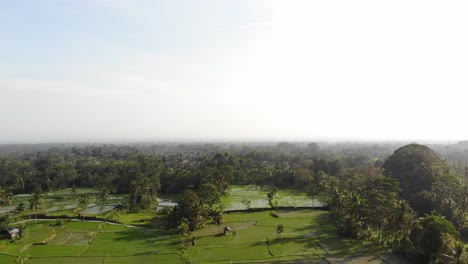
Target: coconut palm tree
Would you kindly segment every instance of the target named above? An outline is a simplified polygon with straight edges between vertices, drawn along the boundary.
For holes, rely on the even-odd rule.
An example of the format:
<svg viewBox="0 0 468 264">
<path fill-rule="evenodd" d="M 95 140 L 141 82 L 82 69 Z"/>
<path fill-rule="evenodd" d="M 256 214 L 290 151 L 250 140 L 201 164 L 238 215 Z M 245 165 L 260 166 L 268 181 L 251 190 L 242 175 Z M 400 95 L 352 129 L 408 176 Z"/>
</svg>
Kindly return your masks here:
<svg viewBox="0 0 468 264">
<path fill-rule="evenodd" d="M 21 212 L 25 211 L 25 205 L 22 201 L 21 203 L 19 203 L 15 210 L 20 214 Z"/>
<path fill-rule="evenodd" d="M 221 211 L 219 214 L 218 212 L 218 214 L 214 216 L 213 221 L 218 227 L 218 233 L 220 233 L 220 226 L 223 222 L 224 221 L 223 214 Z"/>
<path fill-rule="evenodd" d="M 103 203 L 101 204 L 105 205 L 108 199 L 110 194 L 108 189 L 107 187 L 103 187 L 101 190 L 100 194 L 99 195 L 99 200 Z"/>
<path fill-rule="evenodd" d="M 36 190 L 33 194 L 29 200 L 29 210 L 34 211 L 35 213 L 35 220 L 36 218 L 35 224 L 37 221 L 37 212 L 38 206 L 42 204 L 42 195 L 40 191 L 38 190 Z"/>
<path fill-rule="evenodd" d="M 72 186 L 70 191 L 73 199 L 75 199 L 77 194 L 77 189 L 75 185 Z"/>
<path fill-rule="evenodd" d="M 281 233 L 284 231 L 284 227 L 281 223 L 277 225 L 277 231 L 276 229 L 277 238 L 279 238 Z"/>
<path fill-rule="evenodd" d="M 88 206 L 90 202 L 89 197 L 87 193 L 83 193 L 80 197 L 78 201 L 78 207 L 77 205 L 78 210 L 85 210 Z M 83 214 L 83 216 L 83 222 L 85 219 Z"/>
</svg>

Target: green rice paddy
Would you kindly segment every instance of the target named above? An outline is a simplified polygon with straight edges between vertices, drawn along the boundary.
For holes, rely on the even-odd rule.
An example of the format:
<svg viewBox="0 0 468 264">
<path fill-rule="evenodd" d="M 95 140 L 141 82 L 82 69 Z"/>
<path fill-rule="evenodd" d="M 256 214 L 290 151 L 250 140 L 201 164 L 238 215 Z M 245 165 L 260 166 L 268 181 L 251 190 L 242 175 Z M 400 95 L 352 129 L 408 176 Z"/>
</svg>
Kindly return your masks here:
<svg viewBox="0 0 468 264">
<path fill-rule="evenodd" d="M 16 240 L 0 239 L 0 263 L 31 263 L 35 264 L 48 263 L 84 263 L 89 264 L 100 263 L 258 263 L 307 261 L 313 263 L 358 263 L 362 261 L 369 263 L 406 263 L 400 259 L 394 260 L 394 255 L 389 254 L 385 248 L 377 246 L 371 243 L 338 236 L 327 211 L 308 209 L 291 209 L 287 210 L 245 211 L 224 213 L 224 223 L 218 226 L 208 222 L 205 227 L 192 233 L 188 239 L 196 244 L 188 243 L 186 250 L 182 250 L 180 237 L 172 232 L 161 230 L 156 212 L 151 211 L 127 214 L 111 211 L 114 219 L 125 224 L 112 224 L 100 221 L 89 221 L 65 220 L 64 225 L 58 224 L 56 220 L 33 220 L 19 224 L 28 230 L 25 236 Z M 269 190 L 253 186 L 235 186 L 221 199 L 228 209 L 246 210 L 242 200 L 247 199 L 251 201 L 251 208 L 269 208 L 269 203 L 255 202 L 265 200 Z M 276 198 L 280 206 L 295 207 L 305 207 L 314 205 L 311 199 L 296 191 L 280 190 Z M 42 209 L 51 208 L 49 215 L 65 213 L 76 214 L 72 209 L 66 209 L 77 202 L 66 196 L 57 200 L 52 195 L 46 197 Z M 277 236 L 276 231 L 278 224 L 282 224 L 285 230 Z M 232 231 L 223 235 L 224 227 L 229 227 Z"/>
</svg>

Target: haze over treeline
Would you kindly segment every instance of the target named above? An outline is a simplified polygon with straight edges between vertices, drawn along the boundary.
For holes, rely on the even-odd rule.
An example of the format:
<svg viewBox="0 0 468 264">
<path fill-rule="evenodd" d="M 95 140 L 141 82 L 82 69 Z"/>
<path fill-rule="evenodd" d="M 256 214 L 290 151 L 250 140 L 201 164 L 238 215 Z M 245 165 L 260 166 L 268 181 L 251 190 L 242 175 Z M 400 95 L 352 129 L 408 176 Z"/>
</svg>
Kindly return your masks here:
<svg viewBox="0 0 468 264">
<path fill-rule="evenodd" d="M 283 152 L 291 154 L 298 153 L 303 153 L 311 150 L 311 148 L 317 148 L 321 154 L 345 154 L 386 157 L 399 147 L 412 143 L 423 143 L 430 147 L 443 157 L 452 161 L 468 161 L 468 141 L 461 141 L 450 144 L 446 142 L 403 141 L 399 142 L 391 141 L 386 142 L 382 141 L 327 141 L 323 142 L 297 141 L 261 141 L 257 142 L 253 141 L 244 142 L 240 141 L 212 141 L 200 142 L 184 141 L 180 142 L 174 141 L 166 142 L 146 142 L 120 143 L 116 142 L 100 143 L 52 143 L 30 144 L 0 144 L 0 156 L 18 156 L 26 154 L 34 154 L 40 152 L 50 153 L 71 151 L 80 149 L 89 153 L 100 153 L 118 151 L 126 152 L 135 154 L 152 155 L 187 154 L 187 153 L 210 154 L 218 152 L 231 153 L 236 153 L 252 151 L 272 151 Z"/>
</svg>

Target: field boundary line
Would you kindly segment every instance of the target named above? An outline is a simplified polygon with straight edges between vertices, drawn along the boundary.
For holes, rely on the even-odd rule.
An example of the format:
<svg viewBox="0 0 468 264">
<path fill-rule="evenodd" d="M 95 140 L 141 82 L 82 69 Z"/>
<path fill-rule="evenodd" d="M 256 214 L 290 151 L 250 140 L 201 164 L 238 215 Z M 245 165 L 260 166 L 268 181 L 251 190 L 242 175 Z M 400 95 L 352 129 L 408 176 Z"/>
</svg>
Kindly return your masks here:
<svg viewBox="0 0 468 264">
<path fill-rule="evenodd" d="M 34 243 L 29 243 L 31 244 L 28 244 L 23 247 L 18 251 L 21 253 L 22 253 L 30 248 L 33 244 Z"/>
<path fill-rule="evenodd" d="M 92 245 L 92 243 L 91 242 L 96 239 L 97 232 L 100 232 L 98 231 L 94 231 L 96 232 L 92 232 L 92 237 L 89 241 L 88 239 L 88 245 Z"/>
<path fill-rule="evenodd" d="M 0 252 L 0 255 L 2 255 L 14 257 L 19 257 L 17 255 L 7 254 L 9 253 Z"/>
<path fill-rule="evenodd" d="M 43 243 L 47 243 L 53 239 L 56 235 L 56 233 L 53 227 L 50 227 L 51 232 L 52 230 L 52 235 L 50 237 L 43 240 Z"/>
<path fill-rule="evenodd" d="M 70 233 L 65 239 L 62 243 L 63 246 L 68 240 L 69 240 L 73 233 Z"/>
<path fill-rule="evenodd" d="M 89 245 L 87 246 L 80 252 L 78 256 L 80 256 L 81 258 L 82 254 L 90 247 Z"/>
</svg>

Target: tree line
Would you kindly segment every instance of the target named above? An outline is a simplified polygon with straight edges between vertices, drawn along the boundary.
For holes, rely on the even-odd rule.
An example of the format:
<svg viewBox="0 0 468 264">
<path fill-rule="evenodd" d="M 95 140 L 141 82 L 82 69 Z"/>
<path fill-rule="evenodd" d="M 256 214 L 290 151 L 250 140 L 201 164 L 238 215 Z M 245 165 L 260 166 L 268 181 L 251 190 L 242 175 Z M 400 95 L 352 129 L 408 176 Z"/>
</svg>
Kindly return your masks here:
<svg viewBox="0 0 468 264">
<path fill-rule="evenodd" d="M 364 174 L 354 170 L 349 171 L 346 177 L 329 175 L 322 173 L 317 181 L 310 187 L 310 195 L 323 195 L 331 209 L 331 215 L 340 233 L 345 236 L 375 241 L 405 255 L 414 263 L 465 263 L 466 258 L 460 232 L 466 234 L 465 222 L 468 203 L 468 187 L 459 176 L 453 174 L 446 161 L 442 160 L 434 151 L 426 146 L 415 144 L 411 144 L 400 148 L 387 158 L 377 174 Z"/>
</svg>

